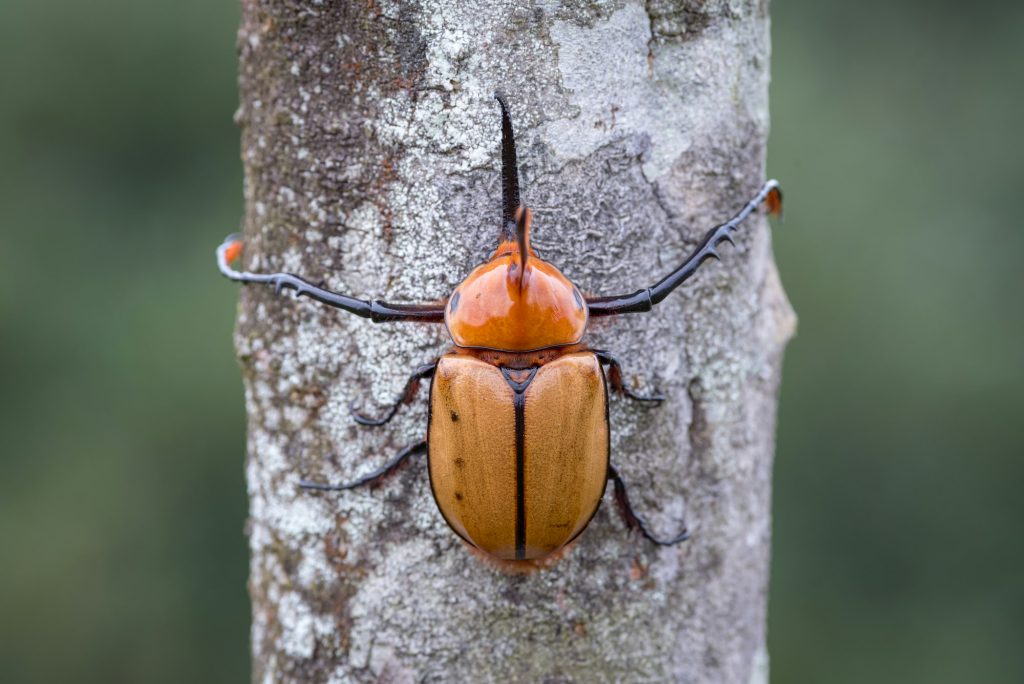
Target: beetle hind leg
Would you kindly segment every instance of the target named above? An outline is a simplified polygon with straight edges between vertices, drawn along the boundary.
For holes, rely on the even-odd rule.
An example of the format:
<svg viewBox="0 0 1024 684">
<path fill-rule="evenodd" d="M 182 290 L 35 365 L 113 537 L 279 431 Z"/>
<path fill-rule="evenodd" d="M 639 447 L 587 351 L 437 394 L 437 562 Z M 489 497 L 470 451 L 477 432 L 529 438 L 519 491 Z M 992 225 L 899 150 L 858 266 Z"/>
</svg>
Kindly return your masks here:
<svg viewBox="0 0 1024 684">
<path fill-rule="evenodd" d="M 319 483 L 301 479 L 298 486 L 303 489 L 325 491 L 341 491 L 354 489 L 366 485 L 373 487 L 380 485 L 389 477 L 400 470 L 409 460 L 412 456 L 427 452 L 427 442 L 424 440 L 408 446 L 400 451 L 391 461 L 380 468 L 365 475 L 354 481 L 345 484 L 335 485 Z"/>
<path fill-rule="evenodd" d="M 607 365 L 608 369 L 608 378 L 613 390 L 622 395 L 635 401 L 653 404 L 659 404 L 666 398 L 658 392 L 650 395 L 641 395 L 634 392 L 625 384 L 622 371 L 621 364 L 615 356 L 607 351 L 595 351 L 594 353 L 602 364 Z"/>
<path fill-rule="evenodd" d="M 682 531 L 670 538 L 665 539 L 656 536 L 651 532 L 647 522 L 634 511 L 629 499 L 624 481 L 614 465 L 609 464 L 608 477 L 613 482 L 615 502 L 620 513 L 628 529 L 638 531 L 647 539 L 658 546 L 668 546 L 677 544 L 688 539 L 690 534 L 684 522 Z"/>
<path fill-rule="evenodd" d="M 411 403 L 418 391 L 421 380 L 432 377 L 436 369 L 437 361 L 418 367 L 409 378 L 401 393 L 395 401 L 381 417 L 373 418 L 365 415 L 356 409 L 354 400 L 349 406 L 350 412 L 356 422 L 366 426 L 379 426 L 387 424 L 397 413 L 401 406 Z"/>
</svg>

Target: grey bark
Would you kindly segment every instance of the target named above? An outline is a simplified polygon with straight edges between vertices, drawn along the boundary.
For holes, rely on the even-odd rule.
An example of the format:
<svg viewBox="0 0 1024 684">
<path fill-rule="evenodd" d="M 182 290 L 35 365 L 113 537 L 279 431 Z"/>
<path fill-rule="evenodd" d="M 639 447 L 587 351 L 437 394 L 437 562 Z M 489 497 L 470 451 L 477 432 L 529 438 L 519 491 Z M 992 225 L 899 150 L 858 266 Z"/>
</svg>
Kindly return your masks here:
<svg viewBox="0 0 1024 684">
<path fill-rule="evenodd" d="M 426 391 L 386 429 L 357 427 L 348 415 L 347 404 L 383 405 L 397 393 L 411 368 L 438 356 L 450 342 L 441 326 L 372 323 L 255 285 L 243 289 L 236 338 L 246 386 L 254 680 L 333 682 L 753 682 L 766 678 L 765 623 L 770 531 L 770 480 L 781 353 L 795 323 L 772 262 L 768 223 L 756 216 L 738 232 L 737 244 L 651 313 L 595 323 L 587 340 L 624 358 L 627 379 L 641 390 L 660 389 L 669 400 L 654 410 L 612 398 L 613 457 L 631 484 L 635 505 L 666 535 L 686 516 L 694 538 L 677 548 L 658 548 L 626 532 L 609 497 L 565 561 L 527 578 L 504 575 L 470 557 L 434 507 L 422 460 L 378 490 L 325 495 L 299 492 L 300 476 L 338 483 L 370 470 L 425 433 Z M 769 44 L 766 2 L 759 0 L 615 2 L 443 2 L 244 0 L 240 34 L 242 155 L 245 167 L 245 266 L 252 270 L 290 270 L 356 296 L 403 301 L 441 300 L 493 248 L 500 224 L 499 116 L 492 92 L 507 94 L 518 136 L 524 201 L 536 210 L 535 246 L 585 291 L 607 295 L 645 286 L 677 264 L 709 227 L 735 212 L 764 179 Z"/>
</svg>

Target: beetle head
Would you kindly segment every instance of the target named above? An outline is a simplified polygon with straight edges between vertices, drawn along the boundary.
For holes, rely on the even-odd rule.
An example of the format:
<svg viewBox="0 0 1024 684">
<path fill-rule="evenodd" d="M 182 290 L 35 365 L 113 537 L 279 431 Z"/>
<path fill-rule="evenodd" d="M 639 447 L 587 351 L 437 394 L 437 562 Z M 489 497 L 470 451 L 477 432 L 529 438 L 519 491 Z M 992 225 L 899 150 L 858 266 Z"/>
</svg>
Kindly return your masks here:
<svg viewBox="0 0 1024 684">
<path fill-rule="evenodd" d="M 581 340 L 587 325 L 588 311 L 581 293 L 556 267 L 538 257 L 529 242 L 533 216 L 531 210 L 521 205 L 514 135 L 507 107 L 501 96 L 496 95 L 502 111 L 502 157 L 503 217 L 498 246 L 489 261 L 477 267 L 454 291 L 445 309 L 445 321 L 454 342 L 460 347 L 483 348 L 504 351 L 523 352 L 573 344 Z"/>
<path fill-rule="evenodd" d="M 539 258 L 528 242 L 532 211 L 521 207 L 517 215 L 515 240 L 502 239 L 489 261 L 479 266 L 455 289 L 445 309 L 446 324 L 455 344 L 461 347 L 482 348 L 515 352 L 523 352 L 578 343 L 583 336 L 589 318 L 582 294 L 556 267 Z"/>
</svg>

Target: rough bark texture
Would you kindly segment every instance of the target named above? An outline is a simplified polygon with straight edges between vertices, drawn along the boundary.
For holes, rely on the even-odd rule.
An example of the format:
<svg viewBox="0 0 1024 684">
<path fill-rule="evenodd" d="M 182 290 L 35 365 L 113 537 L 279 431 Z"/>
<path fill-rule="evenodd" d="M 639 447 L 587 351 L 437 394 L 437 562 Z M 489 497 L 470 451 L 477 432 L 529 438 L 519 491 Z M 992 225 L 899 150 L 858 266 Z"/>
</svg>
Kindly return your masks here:
<svg viewBox="0 0 1024 684">
<path fill-rule="evenodd" d="M 773 266 L 767 222 L 756 216 L 739 231 L 737 244 L 651 313 L 594 324 L 589 343 L 618 353 L 637 389 L 660 389 L 669 400 L 655 409 L 612 398 L 613 458 L 631 483 L 634 502 L 667 535 L 686 515 L 694 539 L 676 548 L 658 548 L 626 532 L 607 493 L 602 509 L 566 559 L 552 569 L 527 577 L 505 576 L 472 558 L 435 510 L 422 460 L 378 490 L 314 495 L 297 490 L 299 476 L 337 482 L 365 472 L 425 434 L 426 391 L 387 428 L 360 428 L 347 415 L 350 400 L 372 408 L 392 399 L 413 367 L 440 355 L 449 342 L 442 326 L 372 323 L 253 285 L 242 292 L 236 342 L 246 383 L 254 671 L 256 681 L 621 682 L 753 682 L 766 677 L 765 620 L 770 538 L 770 480 L 781 353 L 794 321 Z M 442 299 L 495 245 L 500 213 L 498 88 L 508 96 L 518 136 L 524 201 L 536 210 L 535 247 L 586 292 L 610 294 L 645 286 L 678 263 L 710 226 L 737 210 L 764 179 L 769 44 L 767 8 L 763 0 L 613 2 L 244 0 L 240 33 L 246 264 L 252 270 L 290 270 L 356 296 L 412 301 Z"/>
</svg>

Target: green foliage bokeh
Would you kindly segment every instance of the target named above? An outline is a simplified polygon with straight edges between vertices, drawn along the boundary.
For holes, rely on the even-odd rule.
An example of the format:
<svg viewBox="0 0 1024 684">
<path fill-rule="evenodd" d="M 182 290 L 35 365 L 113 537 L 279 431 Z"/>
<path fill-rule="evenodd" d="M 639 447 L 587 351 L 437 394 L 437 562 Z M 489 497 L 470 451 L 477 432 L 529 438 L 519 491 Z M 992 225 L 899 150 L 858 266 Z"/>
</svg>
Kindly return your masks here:
<svg viewBox="0 0 1024 684">
<path fill-rule="evenodd" d="M 1024 11 L 1006 2 L 831 3 L 779 0 L 772 5 L 774 40 L 770 172 L 785 182 L 787 219 L 773 234 L 782 277 L 801 322 L 788 352 L 780 413 L 770 634 L 773 680 L 780 682 L 1024 682 L 1024 584 L 1021 580 L 1024 461 L 1024 281 L 1019 263 L 1024 249 L 1016 198 L 1024 184 L 1020 125 Z M 0 5 L 0 550 L 0 680 L 15 682 L 116 682 L 244 681 L 248 677 L 243 406 L 230 340 L 236 294 L 211 269 L 211 247 L 238 224 L 242 209 L 238 133 L 230 118 L 237 104 L 234 3 L 174 2 L 60 2 Z"/>
</svg>

